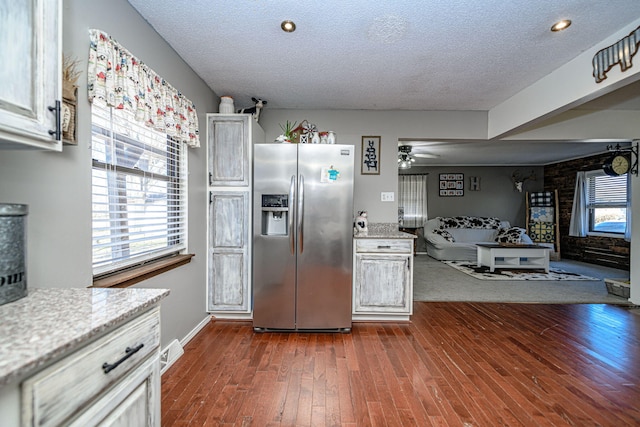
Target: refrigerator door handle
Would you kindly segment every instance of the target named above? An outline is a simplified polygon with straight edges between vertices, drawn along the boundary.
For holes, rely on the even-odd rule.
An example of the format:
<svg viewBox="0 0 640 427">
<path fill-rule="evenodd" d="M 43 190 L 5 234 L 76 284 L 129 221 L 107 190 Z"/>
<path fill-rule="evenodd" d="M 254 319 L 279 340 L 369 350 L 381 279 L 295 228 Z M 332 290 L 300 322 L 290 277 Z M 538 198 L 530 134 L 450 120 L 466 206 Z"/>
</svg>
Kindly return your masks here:
<svg viewBox="0 0 640 427">
<path fill-rule="evenodd" d="M 300 175 L 299 179 L 298 192 L 298 206 L 297 210 L 298 232 L 298 239 L 299 253 L 302 254 L 304 247 L 304 220 L 303 222 L 304 214 L 304 176 Z"/>
<path fill-rule="evenodd" d="M 295 175 L 292 175 L 291 177 L 289 193 L 289 203 L 288 210 L 289 208 L 288 217 L 288 225 L 289 239 L 290 253 L 295 256 L 295 241 L 293 229 L 294 223 L 294 211 L 293 207 L 295 206 Z"/>
</svg>

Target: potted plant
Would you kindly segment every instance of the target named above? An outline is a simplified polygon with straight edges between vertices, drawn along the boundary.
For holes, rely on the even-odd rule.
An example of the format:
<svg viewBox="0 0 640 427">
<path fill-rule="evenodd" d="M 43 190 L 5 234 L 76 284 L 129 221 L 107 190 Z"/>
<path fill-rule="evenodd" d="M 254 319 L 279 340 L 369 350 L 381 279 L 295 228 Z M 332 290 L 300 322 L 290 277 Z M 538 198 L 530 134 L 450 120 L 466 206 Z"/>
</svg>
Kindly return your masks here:
<svg viewBox="0 0 640 427">
<path fill-rule="evenodd" d="M 283 132 L 283 134 L 278 137 L 276 141 L 282 142 L 291 143 L 293 139 L 293 138 L 292 134 L 294 130 L 297 123 L 298 122 L 291 122 L 287 120 L 285 124 L 286 125 L 279 124 Z"/>
</svg>

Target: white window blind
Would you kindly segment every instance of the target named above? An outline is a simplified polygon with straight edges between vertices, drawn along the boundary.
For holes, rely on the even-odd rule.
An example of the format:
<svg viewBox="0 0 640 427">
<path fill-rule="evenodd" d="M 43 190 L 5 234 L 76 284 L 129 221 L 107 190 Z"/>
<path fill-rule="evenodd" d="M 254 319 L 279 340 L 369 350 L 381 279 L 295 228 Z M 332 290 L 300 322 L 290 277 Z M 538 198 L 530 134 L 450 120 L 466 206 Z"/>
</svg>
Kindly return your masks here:
<svg viewBox="0 0 640 427">
<path fill-rule="evenodd" d="M 626 207 L 627 195 L 627 176 L 625 175 L 615 177 L 597 173 L 589 176 L 587 181 L 588 185 L 588 197 L 587 208 L 608 207 Z"/>
<path fill-rule="evenodd" d="M 161 132 L 154 130 L 135 120 L 131 112 L 111 108 L 96 101 L 92 104 L 92 167 L 93 239 L 92 243 L 94 276 L 113 271 L 149 260 L 180 251 L 186 248 L 186 155 L 184 145 Z"/>
<path fill-rule="evenodd" d="M 604 233 L 625 234 L 627 223 L 627 191 L 628 179 L 626 175 L 618 176 L 612 176 L 606 175 L 602 170 L 588 172 L 586 175 L 587 199 L 586 204 L 588 215 L 588 226 L 589 232 Z"/>
</svg>

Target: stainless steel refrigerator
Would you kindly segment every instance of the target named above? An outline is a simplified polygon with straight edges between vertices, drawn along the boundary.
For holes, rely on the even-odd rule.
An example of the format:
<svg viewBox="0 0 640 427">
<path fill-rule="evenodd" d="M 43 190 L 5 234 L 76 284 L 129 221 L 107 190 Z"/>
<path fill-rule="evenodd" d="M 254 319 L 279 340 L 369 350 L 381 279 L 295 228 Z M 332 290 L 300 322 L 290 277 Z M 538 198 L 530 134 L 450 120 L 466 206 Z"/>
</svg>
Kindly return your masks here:
<svg viewBox="0 0 640 427">
<path fill-rule="evenodd" d="M 328 330 L 349 331 L 351 327 L 352 281 L 354 146 L 333 144 L 258 144 L 254 145 L 253 286 L 253 323 L 255 331 L 278 330 Z"/>
</svg>

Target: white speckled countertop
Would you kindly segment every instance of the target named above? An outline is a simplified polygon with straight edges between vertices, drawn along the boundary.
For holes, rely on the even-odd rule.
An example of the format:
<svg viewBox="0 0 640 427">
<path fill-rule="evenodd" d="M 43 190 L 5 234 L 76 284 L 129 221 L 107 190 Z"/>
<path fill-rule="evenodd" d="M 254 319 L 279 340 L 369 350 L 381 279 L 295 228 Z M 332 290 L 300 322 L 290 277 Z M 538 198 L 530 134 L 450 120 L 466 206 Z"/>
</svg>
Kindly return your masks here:
<svg viewBox="0 0 640 427">
<path fill-rule="evenodd" d="M 169 294 L 169 289 L 146 289 L 136 288 L 116 289 L 94 288 L 50 288 L 46 289 L 30 288 L 26 297 L 0 306 L 0 386 L 7 384 L 69 351 L 112 327 L 153 306 Z"/>
<path fill-rule="evenodd" d="M 414 239 L 418 237 L 412 234 L 399 231 L 398 223 L 369 223 L 367 229 L 368 227 L 368 232 L 366 234 L 360 233 L 355 233 L 353 238 L 361 238 L 365 239 L 368 238 L 373 239 L 377 238 L 402 239 Z"/>
</svg>

